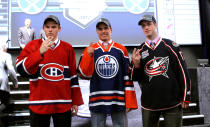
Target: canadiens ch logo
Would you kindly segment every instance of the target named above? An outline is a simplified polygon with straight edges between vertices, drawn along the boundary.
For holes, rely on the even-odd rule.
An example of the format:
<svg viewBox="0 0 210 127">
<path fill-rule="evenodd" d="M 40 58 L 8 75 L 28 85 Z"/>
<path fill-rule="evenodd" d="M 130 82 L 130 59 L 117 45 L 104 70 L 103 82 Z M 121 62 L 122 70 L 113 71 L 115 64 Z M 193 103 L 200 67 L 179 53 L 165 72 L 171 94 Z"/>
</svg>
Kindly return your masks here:
<svg viewBox="0 0 210 127">
<path fill-rule="evenodd" d="M 64 79 L 63 70 L 64 72 L 64 67 L 61 65 L 54 63 L 47 63 L 49 64 L 45 64 L 44 67 L 43 65 L 40 71 L 41 73 L 41 75 L 44 79 L 52 81 L 59 81 Z"/>
<path fill-rule="evenodd" d="M 108 55 L 104 55 L 100 57 L 96 60 L 95 69 L 97 74 L 101 77 L 106 79 L 113 78 L 115 76 L 116 76 L 117 73 L 119 69 L 119 65 L 118 62 L 114 56 Z"/>
<path fill-rule="evenodd" d="M 155 58 L 151 60 L 146 64 L 145 69 L 145 73 L 149 76 L 149 80 L 153 79 L 152 78 L 152 77 L 160 75 L 162 75 L 168 78 L 169 78 L 167 74 L 168 67 L 169 61 L 168 55 L 167 57 L 153 57 Z"/>
</svg>

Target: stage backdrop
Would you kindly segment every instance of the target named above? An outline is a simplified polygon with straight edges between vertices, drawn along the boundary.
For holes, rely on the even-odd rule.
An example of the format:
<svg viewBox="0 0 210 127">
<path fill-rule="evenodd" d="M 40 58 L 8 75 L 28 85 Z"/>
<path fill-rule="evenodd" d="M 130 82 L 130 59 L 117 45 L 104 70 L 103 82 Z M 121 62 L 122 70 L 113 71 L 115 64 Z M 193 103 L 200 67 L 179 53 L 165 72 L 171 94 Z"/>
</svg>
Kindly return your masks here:
<svg viewBox="0 0 210 127">
<path fill-rule="evenodd" d="M 144 42 L 145 38 L 141 29 L 138 25 L 138 21 L 140 20 L 143 15 L 148 14 L 154 15 L 156 18 L 159 26 L 158 30 L 160 34 L 160 36 L 168 38 L 173 40 L 180 44 L 187 45 L 194 45 L 201 44 L 200 37 L 200 33 L 198 1 L 196 0 L 178 0 L 180 1 L 172 0 L 150 0 L 89 0 L 36 0 L 38 1 L 30 0 L 12 0 L 10 4 L 11 4 L 10 19 L 11 17 L 10 36 L 10 47 L 12 48 L 19 47 L 17 36 L 18 28 L 24 25 L 24 21 L 27 17 L 33 21 L 31 26 L 35 29 L 37 38 L 41 37 L 40 36 L 40 31 L 42 28 L 43 22 L 46 16 L 51 14 L 56 15 L 60 19 L 62 30 L 60 33 L 60 39 L 61 39 L 70 43 L 75 47 L 83 47 L 89 45 L 90 42 L 96 42 L 98 39 L 96 33 L 96 28 L 95 26 L 98 19 L 102 17 L 109 19 L 111 23 L 113 31 L 112 35 L 112 39 L 126 46 L 135 46 L 140 44 Z"/>
</svg>

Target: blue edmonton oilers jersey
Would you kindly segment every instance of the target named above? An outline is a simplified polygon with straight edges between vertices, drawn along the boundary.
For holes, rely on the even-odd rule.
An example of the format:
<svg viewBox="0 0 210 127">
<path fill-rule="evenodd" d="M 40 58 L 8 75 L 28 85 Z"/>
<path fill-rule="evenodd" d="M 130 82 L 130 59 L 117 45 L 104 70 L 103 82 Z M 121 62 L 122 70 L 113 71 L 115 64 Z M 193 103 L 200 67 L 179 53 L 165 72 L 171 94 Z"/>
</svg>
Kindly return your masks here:
<svg viewBox="0 0 210 127">
<path fill-rule="evenodd" d="M 129 60 L 128 53 L 125 47 L 115 42 L 112 42 L 108 48 L 109 49 L 104 49 L 104 48 L 99 42 L 93 45 L 94 49 L 95 47 L 94 54 L 92 61 L 88 59 L 88 55 L 85 50 L 79 64 L 79 69 L 82 75 L 82 76 L 91 78 L 90 83 L 90 92 L 89 103 L 90 111 L 95 112 L 100 112 L 109 114 L 110 113 L 118 111 L 124 111 L 126 107 L 126 100 L 131 101 L 131 100 L 135 102 L 136 103 L 129 103 L 134 105 L 135 106 L 130 108 L 137 108 L 136 97 L 136 96 L 128 98 L 127 99 L 126 95 L 131 96 L 128 94 L 126 94 L 126 92 L 131 93 L 135 95 L 133 84 L 128 75 L 129 71 Z"/>
</svg>

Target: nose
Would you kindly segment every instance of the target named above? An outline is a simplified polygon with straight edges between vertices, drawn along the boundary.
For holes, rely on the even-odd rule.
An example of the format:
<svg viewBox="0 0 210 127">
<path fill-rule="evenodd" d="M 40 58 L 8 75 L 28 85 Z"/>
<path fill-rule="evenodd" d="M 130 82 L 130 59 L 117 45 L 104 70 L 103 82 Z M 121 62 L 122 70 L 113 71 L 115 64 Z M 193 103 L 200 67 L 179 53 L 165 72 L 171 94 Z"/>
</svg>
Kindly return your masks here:
<svg viewBox="0 0 210 127">
<path fill-rule="evenodd" d="M 105 31 L 106 33 L 106 29 L 102 29 L 103 34 Z"/>
<path fill-rule="evenodd" d="M 145 29 L 146 29 L 150 26 L 147 25 L 145 25 Z"/>
<path fill-rule="evenodd" d="M 52 31 L 52 28 L 50 26 L 49 31 Z"/>
</svg>

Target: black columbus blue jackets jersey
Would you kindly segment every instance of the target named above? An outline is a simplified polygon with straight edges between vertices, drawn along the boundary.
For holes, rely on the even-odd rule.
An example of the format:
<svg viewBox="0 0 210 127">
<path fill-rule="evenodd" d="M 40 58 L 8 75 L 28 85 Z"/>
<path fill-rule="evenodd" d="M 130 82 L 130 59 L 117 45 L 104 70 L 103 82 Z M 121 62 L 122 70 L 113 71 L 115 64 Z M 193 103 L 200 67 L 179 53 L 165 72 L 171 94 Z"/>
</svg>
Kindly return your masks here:
<svg viewBox="0 0 210 127">
<path fill-rule="evenodd" d="M 79 65 L 79 71 L 82 77 L 86 78 L 90 78 L 90 92 L 89 103 L 90 111 L 95 112 L 99 112 L 109 114 L 113 112 L 120 111 L 125 111 L 125 108 L 130 108 L 137 109 L 137 104 L 135 92 L 133 83 L 129 77 L 129 59 L 127 49 L 123 46 L 118 43 L 112 42 L 109 46 L 107 50 L 102 46 L 100 42 L 91 45 L 95 49 L 92 58 L 87 52 L 87 47 L 83 53 Z"/>
<path fill-rule="evenodd" d="M 170 40 L 161 38 L 159 38 L 153 49 L 147 41 L 139 46 L 141 58 L 140 61 L 140 68 L 133 68 L 133 79 L 138 81 L 141 87 L 142 92 L 141 101 L 142 108 L 149 110 L 163 110 L 175 107 L 181 104 L 182 101 L 186 102 L 190 101 L 190 94 L 191 94 L 190 90 L 191 88 L 189 76 L 186 64 L 178 45 Z"/>
</svg>

